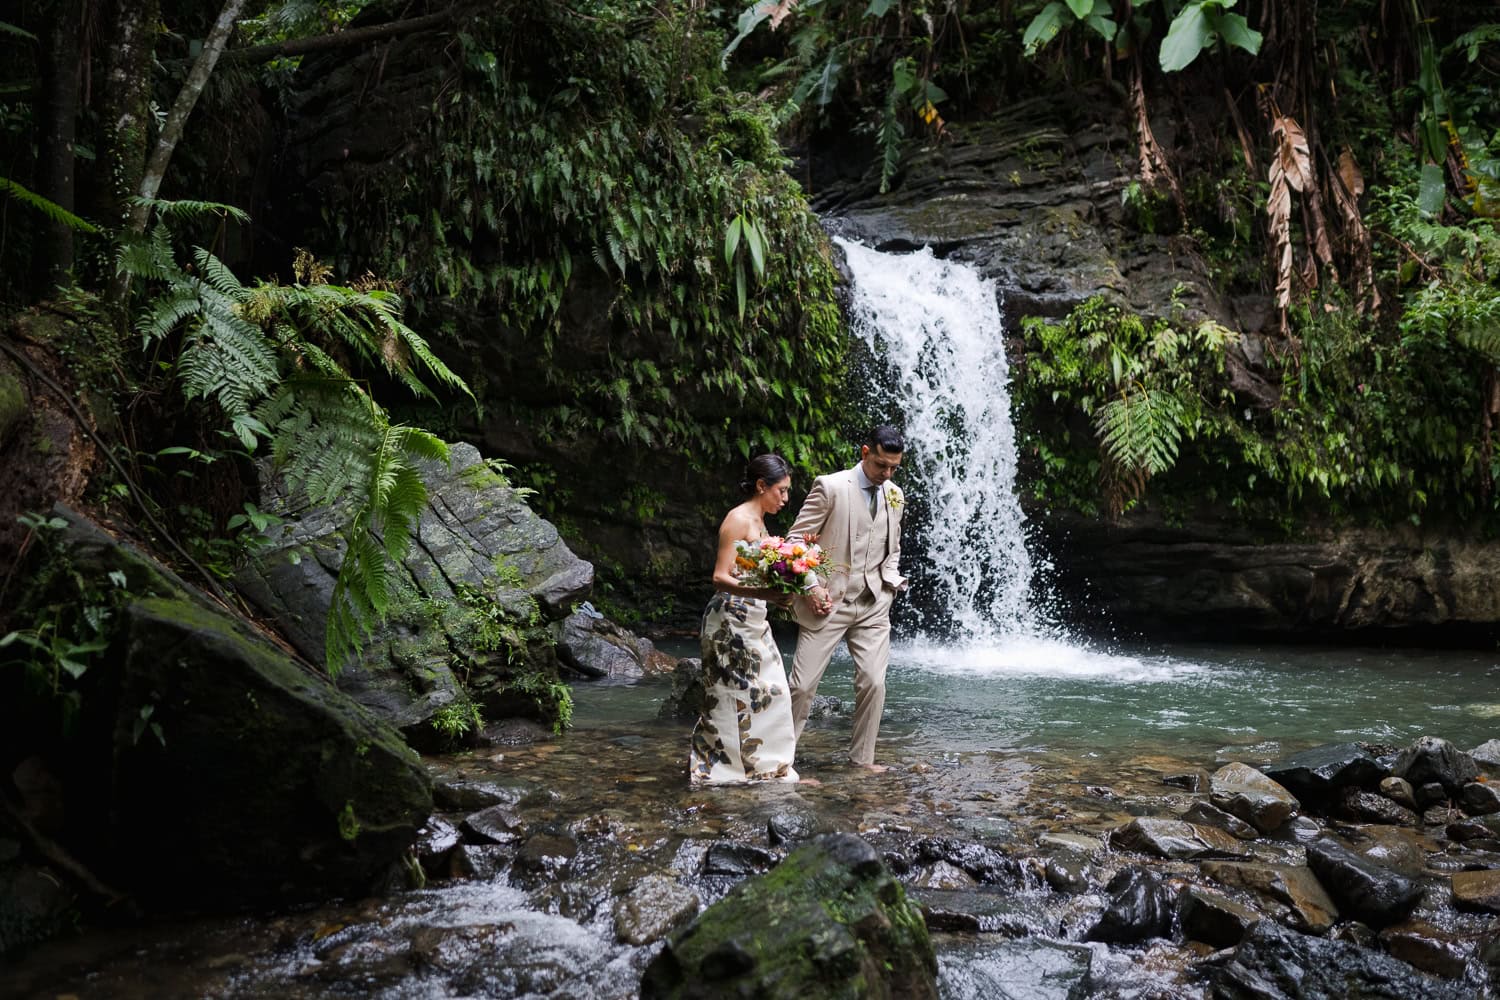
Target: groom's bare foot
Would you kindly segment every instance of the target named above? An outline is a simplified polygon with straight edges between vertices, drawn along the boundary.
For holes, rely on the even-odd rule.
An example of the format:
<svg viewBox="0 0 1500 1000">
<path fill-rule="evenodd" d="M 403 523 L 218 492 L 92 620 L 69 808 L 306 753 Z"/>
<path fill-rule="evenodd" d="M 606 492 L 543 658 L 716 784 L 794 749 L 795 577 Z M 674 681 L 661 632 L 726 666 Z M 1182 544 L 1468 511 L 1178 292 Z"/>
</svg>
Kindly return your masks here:
<svg viewBox="0 0 1500 1000">
<path fill-rule="evenodd" d="M 873 763 L 864 764 L 866 763 L 853 762 L 855 766 L 869 773 L 874 774 L 884 773 L 890 770 L 890 766 Z"/>
<path fill-rule="evenodd" d="M 821 781 L 815 778 L 803 777 L 799 777 L 798 783 L 811 787 L 819 787 L 823 784 Z"/>
</svg>

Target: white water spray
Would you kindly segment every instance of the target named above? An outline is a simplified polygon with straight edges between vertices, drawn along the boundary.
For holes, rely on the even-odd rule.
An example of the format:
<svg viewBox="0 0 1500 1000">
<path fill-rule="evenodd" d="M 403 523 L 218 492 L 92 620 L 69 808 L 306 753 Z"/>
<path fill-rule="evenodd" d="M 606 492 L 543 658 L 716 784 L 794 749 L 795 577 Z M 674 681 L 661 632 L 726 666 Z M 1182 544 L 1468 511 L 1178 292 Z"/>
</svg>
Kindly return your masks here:
<svg viewBox="0 0 1500 1000">
<path fill-rule="evenodd" d="M 1033 566 L 1024 538 L 1024 517 L 1015 493 L 1017 450 L 1010 414 L 1009 371 L 1003 346 L 1003 329 L 996 286 L 964 263 L 937 259 L 929 249 L 899 255 L 880 252 L 838 237 L 854 277 L 850 327 L 889 371 L 894 404 L 904 413 L 909 468 L 903 477 L 914 500 L 924 503 L 928 515 L 919 549 L 925 553 L 924 565 L 904 565 L 920 604 L 941 609 L 946 622 L 923 622 L 930 634 L 949 633 L 966 644 L 989 643 L 1034 631 L 1030 594 Z"/>
</svg>

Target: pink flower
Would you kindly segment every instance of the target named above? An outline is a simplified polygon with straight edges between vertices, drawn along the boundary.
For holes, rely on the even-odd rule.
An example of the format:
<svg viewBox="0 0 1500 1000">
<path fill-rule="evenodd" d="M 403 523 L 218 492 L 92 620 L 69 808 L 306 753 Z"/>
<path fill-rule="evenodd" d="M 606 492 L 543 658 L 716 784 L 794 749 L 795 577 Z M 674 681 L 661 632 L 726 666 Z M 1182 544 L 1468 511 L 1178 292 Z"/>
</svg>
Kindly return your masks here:
<svg viewBox="0 0 1500 1000">
<path fill-rule="evenodd" d="M 799 576 L 805 574 L 809 570 L 809 565 L 805 560 L 799 559 L 795 559 L 791 564 L 792 571 Z"/>
</svg>

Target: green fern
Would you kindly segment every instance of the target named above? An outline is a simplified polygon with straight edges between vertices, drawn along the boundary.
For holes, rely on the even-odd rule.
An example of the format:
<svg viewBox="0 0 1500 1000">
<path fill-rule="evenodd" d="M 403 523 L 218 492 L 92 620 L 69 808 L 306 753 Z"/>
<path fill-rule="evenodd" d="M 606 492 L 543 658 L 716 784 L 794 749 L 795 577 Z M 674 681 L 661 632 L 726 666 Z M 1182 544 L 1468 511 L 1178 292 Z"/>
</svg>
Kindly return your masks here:
<svg viewBox="0 0 1500 1000">
<path fill-rule="evenodd" d="M 1124 393 L 1100 407 L 1095 416 L 1095 429 L 1108 460 L 1123 470 L 1143 472 L 1148 475 L 1160 475 L 1175 465 L 1184 428 L 1186 406 L 1178 396 L 1167 390 L 1138 386 L 1134 392 Z"/>
<path fill-rule="evenodd" d="M 350 660 L 390 607 L 392 566 L 404 560 L 428 497 L 417 462 L 448 460 L 448 446 L 425 430 L 396 424 L 340 361 L 341 354 L 383 369 L 420 397 L 435 395 L 422 376 L 472 396 L 466 384 L 434 355 L 425 341 L 400 320 L 400 298 L 380 289 L 362 290 L 324 283 L 327 271 L 307 254 L 297 264 L 308 284 L 243 283 L 218 257 L 201 248 L 194 251 L 194 274 L 177 263 L 166 226 L 160 220 L 149 236 L 121 248 L 120 268 L 162 286 L 136 323 L 145 345 L 181 336 L 175 372 L 185 397 L 215 402 L 248 450 L 267 442 L 274 463 L 310 504 L 333 507 L 346 521 L 344 559 L 333 591 L 325 638 L 325 665 L 333 675 Z"/>
<path fill-rule="evenodd" d="M 0 190 L 26 205 L 40 212 L 53 221 L 76 231 L 92 233 L 99 231 L 95 226 L 52 201 L 31 191 L 22 185 L 8 178 L 0 176 Z"/>
</svg>

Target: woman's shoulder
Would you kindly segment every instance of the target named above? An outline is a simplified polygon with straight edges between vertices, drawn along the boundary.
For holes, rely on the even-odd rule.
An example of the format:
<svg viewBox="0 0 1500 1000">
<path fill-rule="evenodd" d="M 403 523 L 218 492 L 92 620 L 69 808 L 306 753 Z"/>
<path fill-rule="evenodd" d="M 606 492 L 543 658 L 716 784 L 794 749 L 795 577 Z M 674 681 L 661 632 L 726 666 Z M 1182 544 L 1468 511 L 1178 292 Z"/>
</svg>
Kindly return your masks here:
<svg viewBox="0 0 1500 1000">
<path fill-rule="evenodd" d="M 751 537 L 754 521 L 753 517 L 743 504 L 730 509 L 721 522 L 720 535 L 732 534 L 737 538 L 747 538 Z"/>
</svg>

